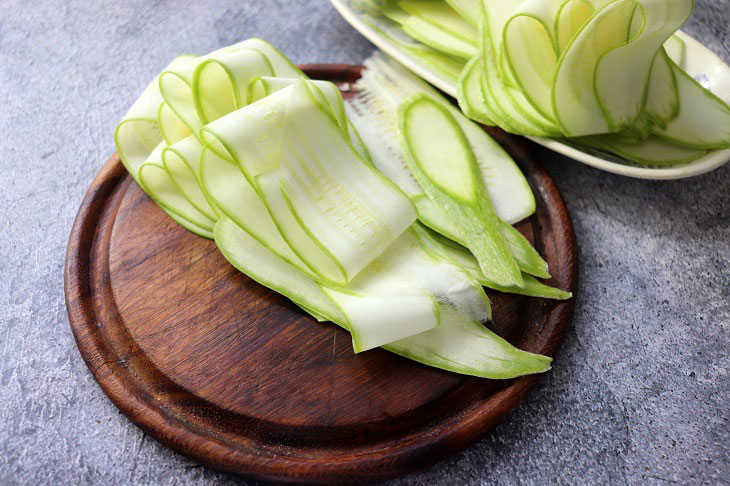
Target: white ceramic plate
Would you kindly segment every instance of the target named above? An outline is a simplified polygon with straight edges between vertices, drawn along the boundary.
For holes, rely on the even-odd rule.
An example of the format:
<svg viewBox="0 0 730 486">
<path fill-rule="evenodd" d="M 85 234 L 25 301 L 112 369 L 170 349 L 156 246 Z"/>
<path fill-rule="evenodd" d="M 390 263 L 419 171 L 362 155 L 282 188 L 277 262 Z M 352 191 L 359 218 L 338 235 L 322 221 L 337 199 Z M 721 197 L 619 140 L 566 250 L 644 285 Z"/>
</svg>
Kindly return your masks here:
<svg viewBox="0 0 730 486">
<path fill-rule="evenodd" d="M 630 177 L 650 179 L 676 179 L 694 176 L 716 169 L 730 160 L 730 149 L 712 151 L 703 157 L 689 163 L 669 168 L 648 168 L 638 167 L 618 157 L 610 157 L 603 154 L 589 153 L 551 139 L 535 137 L 527 137 L 537 143 L 580 162 L 606 171 Z M 345 19 L 358 31 L 382 50 L 419 76 L 452 97 L 456 97 L 456 87 L 449 81 L 432 71 L 381 34 L 373 25 L 385 31 L 391 30 L 382 18 L 371 15 L 356 6 L 357 0 L 331 0 L 332 4 Z M 678 35 L 685 43 L 685 58 L 683 68 L 703 85 L 725 101 L 730 101 L 730 67 L 716 55 L 690 36 L 680 31 Z"/>
</svg>

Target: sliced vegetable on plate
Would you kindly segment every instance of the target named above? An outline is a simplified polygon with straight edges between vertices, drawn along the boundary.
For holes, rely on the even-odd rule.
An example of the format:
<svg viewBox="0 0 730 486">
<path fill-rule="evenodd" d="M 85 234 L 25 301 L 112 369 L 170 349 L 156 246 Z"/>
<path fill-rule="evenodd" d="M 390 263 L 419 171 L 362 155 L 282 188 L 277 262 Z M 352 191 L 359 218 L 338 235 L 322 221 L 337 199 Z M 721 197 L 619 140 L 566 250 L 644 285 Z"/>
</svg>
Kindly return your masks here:
<svg viewBox="0 0 730 486">
<path fill-rule="evenodd" d="M 671 178 L 693 175 L 715 168 L 730 159 L 730 147 L 729 66 L 678 30 L 692 12 L 693 0 L 379 0 L 350 2 L 333 0 L 333 4 L 354 26 L 390 54 L 449 94 L 456 95 L 464 114 L 481 123 L 499 126 L 508 132 L 528 136 L 539 143 L 594 166 L 622 174 L 650 178 Z M 419 47 L 460 61 L 459 77 L 444 75 L 428 58 L 417 54 Z M 408 50 L 400 47 L 410 41 Z"/>
</svg>

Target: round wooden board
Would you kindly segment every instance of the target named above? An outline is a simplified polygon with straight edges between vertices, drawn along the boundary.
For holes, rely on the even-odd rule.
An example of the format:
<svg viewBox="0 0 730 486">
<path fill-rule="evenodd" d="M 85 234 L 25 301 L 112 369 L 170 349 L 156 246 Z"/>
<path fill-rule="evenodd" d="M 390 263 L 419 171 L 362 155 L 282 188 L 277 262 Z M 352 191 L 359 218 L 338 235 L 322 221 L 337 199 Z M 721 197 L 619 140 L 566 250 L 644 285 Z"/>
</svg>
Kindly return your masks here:
<svg viewBox="0 0 730 486">
<path fill-rule="evenodd" d="M 70 236 L 65 269 L 65 294 L 70 323 L 82 356 L 105 393 L 137 425 L 164 444 L 206 465 L 252 478 L 297 483 L 358 483 L 381 480 L 422 469 L 468 446 L 498 424 L 524 397 L 540 376 L 501 381 L 473 378 L 433 369 L 378 349 L 354 355 L 348 333 L 329 323 L 318 323 L 284 298 L 250 280 L 227 263 L 213 242 L 196 236 L 174 223 L 132 182 L 115 153 L 95 178 L 81 205 Z M 491 128 L 487 131 L 510 152 L 527 176 L 537 199 L 537 214 L 517 225 L 546 259 L 554 276 L 549 283 L 575 293 L 577 285 L 576 243 L 570 217 L 558 191 L 545 171 L 531 157 L 525 140 Z M 520 348 L 553 356 L 571 317 L 574 299 L 562 302 L 489 292 L 495 316 L 491 328 Z M 303 67 L 312 78 L 336 81 L 347 98 L 362 68 L 342 65 L 312 65 Z"/>
</svg>

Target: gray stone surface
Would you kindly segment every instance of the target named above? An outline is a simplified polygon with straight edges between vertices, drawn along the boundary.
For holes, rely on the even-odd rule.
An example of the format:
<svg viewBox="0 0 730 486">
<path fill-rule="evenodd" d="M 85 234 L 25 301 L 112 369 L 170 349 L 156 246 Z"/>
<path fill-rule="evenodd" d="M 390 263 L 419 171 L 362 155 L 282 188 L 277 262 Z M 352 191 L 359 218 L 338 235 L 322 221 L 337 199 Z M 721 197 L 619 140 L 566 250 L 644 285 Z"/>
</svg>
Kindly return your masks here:
<svg viewBox="0 0 730 486">
<path fill-rule="evenodd" d="M 345 23 L 325 1 L 122 2 L 48 1 L 3 1 L 0 10 L 0 288 L 0 484 L 232 484 L 238 480 L 201 467 L 151 440 L 120 414 L 95 383 L 76 350 L 65 313 L 62 284 L 64 253 L 70 227 L 86 187 L 112 151 L 112 129 L 140 90 L 169 59 L 182 52 L 202 53 L 247 37 L 260 36 L 272 41 L 296 62 L 361 62 L 373 47 Z M 610 175 L 538 149 L 572 211 L 580 246 L 581 272 L 575 319 L 552 370 L 517 411 L 494 432 L 464 452 L 421 473 L 393 481 L 393 485 L 470 484 L 722 483 L 730 479 L 730 370 L 730 166 L 691 180 L 668 182 L 639 181 Z M 730 61 L 730 0 L 697 0 L 696 10 L 686 29 L 724 58 Z"/>
</svg>

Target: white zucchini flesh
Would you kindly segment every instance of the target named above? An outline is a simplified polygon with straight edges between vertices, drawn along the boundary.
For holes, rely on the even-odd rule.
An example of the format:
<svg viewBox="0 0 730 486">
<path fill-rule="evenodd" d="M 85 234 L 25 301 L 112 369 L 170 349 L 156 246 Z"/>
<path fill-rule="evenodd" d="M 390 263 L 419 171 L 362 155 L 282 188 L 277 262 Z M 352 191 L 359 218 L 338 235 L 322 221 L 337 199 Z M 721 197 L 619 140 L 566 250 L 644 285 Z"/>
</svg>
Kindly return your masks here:
<svg viewBox="0 0 730 486">
<path fill-rule="evenodd" d="M 560 133 L 559 129 L 546 119 L 533 107 L 522 93 L 508 85 L 500 75 L 504 73 L 500 68 L 498 60 L 498 51 L 490 33 L 491 23 L 487 21 L 482 22 L 483 31 L 481 35 L 481 52 L 483 66 L 482 91 L 485 102 L 489 104 L 495 119 L 501 127 L 510 132 L 547 137 L 556 135 Z M 485 11 L 484 15 L 490 18 L 494 17 Z M 496 5 L 495 2 L 488 5 Z"/>
<path fill-rule="evenodd" d="M 586 22 L 594 12 L 593 6 L 586 0 L 568 0 L 563 1 L 557 12 L 553 28 L 554 42 L 557 48 L 558 53 L 562 54 L 567 46 L 575 35 Z"/>
<path fill-rule="evenodd" d="M 326 295 L 312 278 L 281 258 L 242 228 L 226 216 L 222 216 L 216 223 L 214 232 L 216 244 L 223 255 L 231 264 L 257 282 L 285 296 L 300 306 L 310 309 L 349 330 L 349 325 L 346 317 L 333 301 Z"/>
<path fill-rule="evenodd" d="M 666 129 L 666 123 L 679 116 L 679 95 L 676 76 L 672 68 L 670 59 L 663 48 L 657 52 L 652 65 L 647 90 L 646 103 L 644 110 L 643 115 L 654 124 Z"/>
<path fill-rule="evenodd" d="M 398 0 L 398 6 L 406 12 L 410 14 L 421 18 L 468 43 L 474 47 L 477 45 L 477 28 L 466 20 L 446 2 L 442 0 Z"/>
<path fill-rule="evenodd" d="M 505 286 L 522 286 L 521 273 L 500 230 L 500 222 L 493 209 L 487 192 L 479 173 L 479 169 L 466 137 L 452 115 L 438 102 L 421 93 L 410 98 L 399 107 L 399 132 L 409 168 L 427 195 L 455 224 L 466 245 L 476 257 L 484 273 L 490 280 Z"/>
<path fill-rule="evenodd" d="M 500 230 L 507 243 L 511 253 L 522 272 L 542 278 L 549 278 L 550 276 L 547 264 L 539 254 L 521 234 L 509 224 L 502 222 Z M 419 221 L 436 232 L 463 246 L 468 244 L 452 220 L 424 194 L 411 198 L 419 211 Z"/>
<path fill-rule="evenodd" d="M 464 65 L 464 59 L 450 55 L 416 41 L 404 32 L 401 24 L 408 14 L 388 1 L 380 11 L 384 17 L 367 15 L 364 19 L 372 29 L 412 57 L 416 62 L 451 83 L 455 83 Z"/>
<path fill-rule="evenodd" d="M 552 84 L 559 54 L 556 40 L 553 34 L 554 23 L 562 3 L 558 1 L 528 0 L 523 2 L 506 22 L 501 33 L 501 46 L 509 69 L 516 83 L 524 93 L 527 99 L 540 114 L 554 123 L 555 119 L 551 100 Z"/>
<path fill-rule="evenodd" d="M 435 329 L 383 346 L 387 350 L 402 356 L 428 365 L 463 374 L 492 379 L 506 379 L 529 374 L 544 372 L 550 369 L 551 358 L 518 349 L 476 321 L 465 318 L 446 305 L 441 311 L 441 324 Z"/>
<path fill-rule="evenodd" d="M 478 29 L 478 26 L 481 10 L 481 0 L 446 0 L 446 3 L 465 20 Z"/>
<path fill-rule="evenodd" d="M 431 0 L 419 1 L 403 0 L 393 4 L 386 4 L 382 9 L 383 14 L 391 20 L 399 24 L 401 28 L 408 36 L 426 46 L 448 55 L 451 55 L 466 60 L 476 53 L 476 29 L 462 18 L 445 3 L 440 0 Z"/>
<path fill-rule="evenodd" d="M 467 60 L 477 53 L 477 47 L 472 42 L 468 42 L 419 17 L 411 17 L 404 23 L 402 27 L 405 32 L 416 40 L 427 46 L 431 47 L 445 53 Z"/>
<path fill-rule="evenodd" d="M 410 195 L 423 194 L 422 190 L 408 170 L 397 137 L 397 108 L 405 100 L 417 93 L 425 93 L 437 100 L 453 115 L 466 135 L 479 164 L 483 181 L 486 186 L 496 213 L 504 222 L 515 223 L 533 214 L 535 210 L 535 199 L 527 181 L 514 161 L 483 129 L 467 118 L 428 84 L 380 52 L 377 52 L 364 62 L 366 68 L 355 85 L 358 94 L 347 101 L 348 114 L 357 128 L 366 145 L 370 148 L 375 166 Z"/>
<path fill-rule="evenodd" d="M 273 76 L 274 72 L 268 60 L 261 52 L 251 49 L 242 49 L 233 52 L 229 52 L 218 55 L 212 54 L 198 64 L 194 70 L 191 82 L 192 96 L 197 116 L 203 125 L 250 103 L 247 97 L 249 84 L 253 78 L 264 75 Z"/>
<path fill-rule="evenodd" d="M 482 30 L 480 34 L 480 51 L 484 64 L 486 88 L 491 95 L 497 112 L 501 112 L 506 124 L 519 130 L 525 130 L 536 135 L 551 136 L 559 133 L 559 127 L 551 120 L 542 115 L 519 89 L 514 89 L 518 86 L 513 78 L 512 70 L 508 68 L 509 63 L 502 44 L 504 26 L 516 10 L 524 2 L 516 0 L 505 0 L 498 2 L 483 2 L 482 20 Z"/>
<path fill-rule="evenodd" d="M 346 137 L 360 155 L 368 164 L 372 166 L 372 158 L 355 127 L 347 117 L 344 101 L 337 86 L 331 82 L 318 80 L 311 80 L 312 84 L 318 88 L 315 93 L 322 106 L 330 110 Z M 300 78 L 282 78 L 260 77 L 253 80 L 249 86 L 248 95 L 249 103 L 252 103 L 279 90 L 289 86 Z"/>
<path fill-rule="evenodd" d="M 685 68 L 685 57 L 686 47 L 684 41 L 676 35 L 672 35 L 664 44 L 664 48 L 671 61 L 684 70 Z"/>
<path fill-rule="evenodd" d="M 461 373 L 488 378 L 505 379 L 532 373 L 544 372 L 550 368 L 551 358 L 519 350 L 487 329 L 477 321 L 463 316 L 450 305 L 442 305 L 439 312 L 440 325 L 434 329 L 384 345 L 384 349 L 425 364 Z M 226 217 L 221 217 L 217 223 L 215 230 L 216 242 L 224 256 L 237 268 L 259 283 L 273 289 L 292 300 L 303 308 L 310 309 L 350 331 L 349 322 L 340 309 L 313 279 L 282 260 Z"/>
<path fill-rule="evenodd" d="M 304 238 L 287 235 L 293 219 L 325 255 L 331 257 L 340 271 L 333 269 L 321 276 L 335 282 L 346 283 L 376 257 L 415 220 L 416 212 L 409 200 L 395 185 L 369 166 L 353 148 L 332 116 L 317 101 L 314 89 L 307 81 L 302 80 L 259 101 L 219 119 L 203 128 L 204 139 L 219 151 L 224 146 L 263 198 L 288 243 L 299 256 L 313 268 L 325 268 L 321 263 L 312 264 L 311 244 Z"/>
</svg>

